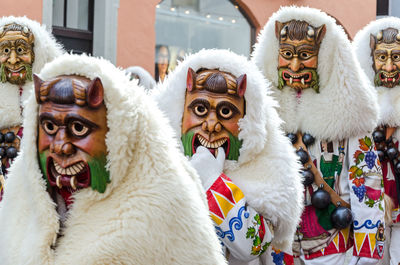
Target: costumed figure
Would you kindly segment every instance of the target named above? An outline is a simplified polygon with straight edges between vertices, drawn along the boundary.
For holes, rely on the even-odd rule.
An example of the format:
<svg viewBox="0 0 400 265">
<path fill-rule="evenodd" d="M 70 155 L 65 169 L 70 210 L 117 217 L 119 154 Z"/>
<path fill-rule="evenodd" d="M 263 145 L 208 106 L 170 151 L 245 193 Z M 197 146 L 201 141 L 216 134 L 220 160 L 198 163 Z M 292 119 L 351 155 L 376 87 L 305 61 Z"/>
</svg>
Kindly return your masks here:
<svg viewBox="0 0 400 265">
<path fill-rule="evenodd" d="M 4 178 L 6 178 L 7 171 L 13 159 L 17 156 L 23 131 L 22 126 L 22 102 L 27 99 L 31 92 L 32 88 L 32 74 L 37 73 L 43 68 L 44 64 L 52 60 L 62 53 L 62 48 L 45 28 L 35 21 L 30 20 L 25 17 L 1 17 L 0 22 L 0 128 L 0 201 L 3 191 Z"/>
<path fill-rule="evenodd" d="M 153 89 L 156 85 L 156 83 L 154 79 L 150 74 L 150 73 L 143 68 L 139 66 L 133 66 L 129 67 L 125 70 L 130 77 L 131 80 L 135 79 L 138 80 L 138 84 L 142 86 L 148 91 Z"/>
<path fill-rule="evenodd" d="M 390 264 L 397 265 L 400 263 L 400 210 L 399 206 L 400 198 L 400 154 L 399 149 L 400 131 L 398 128 L 400 125 L 400 18 L 390 17 L 371 22 L 363 29 L 359 31 L 355 37 L 353 44 L 356 54 L 362 68 L 367 76 L 367 80 L 375 87 L 378 93 L 378 102 L 380 110 L 380 118 L 378 126 L 373 134 L 374 140 L 376 144 L 383 173 L 385 194 L 389 197 L 392 202 L 392 206 L 390 220 L 393 224 L 386 226 L 386 244 L 387 242 L 386 255 L 390 260 Z M 383 241 L 379 241 L 383 246 Z"/>
<path fill-rule="evenodd" d="M 49 264 L 222 264 L 226 263 L 212 225 L 199 178 L 178 149 L 172 138 L 173 133 L 166 120 L 151 99 L 120 70 L 107 61 L 82 55 L 65 54 L 45 66 L 39 76 L 35 76 L 35 94 L 30 97 L 24 110 L 24 126 L 25 134 L 21 144 L 21 153 L 11 166 L 0 214 L 0 227 L 5 227 L 0 238 L 0 249 L 1 265 Z"/>
<path fill-rule="evenodd" d="M 375 92 L 366 80 L 356 60 L 350 43 L 343 29 L 333 18 L 322 12 L 313 8 L 291 6 L 282 8 L 272 15 L 259 36 L 252 58 L 267 78 L 272 81 L 274 94 L 280 105 L 278 112 L 284 123 L 284 129 L 291 140 L 303 165 L 305 206 L 300 224 L 295 235 L 295 241 L 291 255 L 298 256 L 307 264 L 344 264 L 345 253 L 354 243 L 354 264 L 376 264 L 382 257 L 383 251 L 376 240 L 379 225 L 384 224 L 384 208 L 382 178 L 382 172 L 372 136 L 372 132 L 378 121 L 378 109 Z"/>
<path fill-rule="evenodd" d="M 180 140 L 183 151 L 199 174 L 207 197 L 210 214 L 215 226 L 218 237 L 224 246 L 229 264 L 272 264 L 271 244 L 284 249 L 291 246 L 294 234 L 302 209 L 301 175 L 294 150 L 279 127 L 281 123 L 276 111 L 276 102 L 264 91 L 269 89 L 269 85 L 256 66 L 243 57 L 226 50 L 203 50 L 195 54 L 186 57 L 158 88 L 154 93 L 160 107 L 166 114 Z"/>
</svg>

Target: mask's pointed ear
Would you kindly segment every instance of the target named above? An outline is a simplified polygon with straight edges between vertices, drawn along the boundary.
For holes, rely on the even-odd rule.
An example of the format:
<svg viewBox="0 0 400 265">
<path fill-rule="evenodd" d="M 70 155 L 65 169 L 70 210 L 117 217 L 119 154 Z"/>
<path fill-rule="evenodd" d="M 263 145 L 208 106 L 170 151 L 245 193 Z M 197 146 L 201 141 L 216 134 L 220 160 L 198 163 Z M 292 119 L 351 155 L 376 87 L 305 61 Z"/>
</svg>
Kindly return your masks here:
<svg viewBox="0 0 400 265">
<path fill-rule="evenodd" d="M 247 85 L 247 76 L 248 75 L 244 74 L 240 76 L 236 79 L 238 95 L 241 97 L 243 97 L 245 93 Z"/>
<path fill-rule="evenodd" d="M 375 49 L 376 41 L 376 37 L 374 35 L 370 34 L 370 43 L 371 53 L 372 55 Z"/>
<path fill-rule="evenodd" d="M 41 104 L 42 102 L 40 95 L 40 88 L 44 82 L 45 81 L 41 80 L 39 76 L 35 74 L 33 74 L 34 84 L 36 100 L 38 104 Z"/>
<path fill-rule="evenodd" d="M 100 78 L 97 77 L 93 80 L 92 80 L 88 87 L 86 98 L 88 104 L 90 108 L 95 108 L 99 107 L 102 103 L 104 99 L 104 89 L 101 81 Z"/>
<path fill-rule="evenodd" d="M 195 71 L 191 68 L 189 67 L 187 75 L 187 82 L 186 86 L 187 90 L 188 91 L 190 92 L 195 89 L 195 83 L 196 75 Z"/>
<path fill-rule="evenodd" d="M 281 31 L 283 26 L 283 23 L 279 22 L 280 21 L 275 21 L 275 34 L 277 39 L 280 40 Z"/>
<path fill-rule="evenodd" d="M 322 40 L 324 37 L 326 33 L 326 25 L 324 24 L 322 25 L 316 29 L 316 43 L 319 45 L 322 41 Z"/>
</svg>

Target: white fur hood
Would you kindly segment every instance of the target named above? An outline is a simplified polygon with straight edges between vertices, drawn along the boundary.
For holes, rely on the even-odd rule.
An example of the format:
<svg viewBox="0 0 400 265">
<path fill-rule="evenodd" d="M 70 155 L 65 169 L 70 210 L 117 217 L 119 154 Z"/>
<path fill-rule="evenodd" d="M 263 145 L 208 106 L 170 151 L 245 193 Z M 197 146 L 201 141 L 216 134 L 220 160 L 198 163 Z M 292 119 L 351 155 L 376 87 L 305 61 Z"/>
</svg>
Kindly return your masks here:
<svg viewBox="0 0 400 265">
<path fill-rule="evenodd" d="M 161 109 L 168 117 L 177 136 L 176 140 L 180 143 L 181 127 L 186 88 L 186 78 L 189 66 L 195 71 L 201 68 L 217 69 L 231 73 L 237 77 L 243 74 L 247 74 L 247 88 L 245 94 L 246 108 L 244 118 L 239 121 L 240 132 L 239 139 L 243 140 L 238 162 L 226 161 L 224 171 L 243 191 L 249 204 L 264 216 L 272 221 L 275 227 L 275 241 L 273 242 L 276 247 L 286 248 L 291 245 L 294 232 L 299 219 L 302 208 L 302 187 L 297 158 L 291 145 L 280 129 L 281 121 L 276 112 L 276 101 L 269 95 L 270 85 L 255 65 L 243 57 L 226 50 L 202 50 L 195 54 L 187 56 L 157 89 L 154 95 Z"/>
<path fill-rule="evenodd" d="M 373 58 L 371 54 L 370 41 L 370 36 L 371 34 L 375 36 L 382 30 L 390 27 L 400 30 L 400 18 L 394 17 L 387 17 L 371 22 L 356 34 L 353 43 L 353 47 L 358 60 L 360 63 L 361 67 L 367 76 L 367 79 L 372 87 L 374 85 L 374 81 L 375 72 L 373 68 Z M 376 87 L 378 94 L 378 100 L 380 111 L 380 118 L 379 123 L 395 127 L 400 126 L 400 85 L 393 88 L 382 87 Z"/>
<path fill-rule="evenodd" d="M 306 7 L 286 6 L 281 8 L 271 16 L 269 20 L 260 33 L 252 55 L 252 59 L 268 79 L 272 81 L 273 85 L 274 96 L 278 99 L 280 106 L 279 113 L 281 118 L 285 121 L 284 128 L 286 132 L 295 132 L 300 131 L 311 134 L 317 138 L 329 140 L 340 140 L 373 130 L 377 123 L 378 117 L 378 107 L 374 90 L 366 79 L 352 51 L 351 45 L 342 27 L 336 24 L 335 20 L 322 11 Z M 313 89 L 306 89 L 302 94 L 300 102 L 296 101 L 295 91 L 289 87 L 284 87 L 282 91 L 277 89 L 278 75 L 277 68 L 278 64 L 279 42 L 275 35 L 275 21 L 286 22 L 294 19 L 305 21 L 316 27 L 326 24 L 326 33 L 321 43 L 318 58 L 318 68 L 320 92 L 318 95 Z"/>
<path fill-rule="evenodd" d="M 16 23 L 23 26 L 27 26 L 34 34 L 34 50 L 35 58 L 33 63 L 32 72 L 38 74 L 45 64 L 62 54 L 63 50 L 60 44 L 58 44 L 52 35 L 46 31 L 46 28 L 37 22 L 24 17 L 17 17 L 9 16 L 0 18 L 0 28 L 11 23 Z M 5 83 L 0 83 L 0 129 L 11 127 L 22 123 L 22 117 L 20 114 L 20 106 L 29 96 L 33 88 L 33 82 L 29 81 L 24 84 L 21 98 L 20 93 L 19 86 L 7 82 Z"/>
<path fill-rule="evenodd" d="M 38 107 L 34 95 L 30 97 L 24 112 L 25 116 L 24 123 L 25 135 L 22 141 L 22 151 L 11 168 L 0 212 L 0 225 L 2 232 L 0 239 L 0 255 L 2 264 L 190 264 L 226 264 L 223 256 L 209 216 L 198 176 L 188 164 L 172 139 L 174 134 L 154 102 L 134 82 L 130 82 L 124 71 L 118 69 L 106 60 L 84 56 L 65 54 L 45 66 L 39 76 L 45 81 L 60 75 L 77 74 L 92 79 L 99 76 L 104 88 L 104 99 L 107 110 L 107 123 L 109 130 L 106 136 L 107 154 L 107 165 L 111 180 L 103 194 L 89 188 L 78 191 L 73 195 L 74 201 L 64 228 L 60 228 L 55 204 L 46 190 L 46 184 L 38 165 L 37 142 L 37 121 Z M 56 242 L 58 232 L 64 234 Z"/>
</svg>

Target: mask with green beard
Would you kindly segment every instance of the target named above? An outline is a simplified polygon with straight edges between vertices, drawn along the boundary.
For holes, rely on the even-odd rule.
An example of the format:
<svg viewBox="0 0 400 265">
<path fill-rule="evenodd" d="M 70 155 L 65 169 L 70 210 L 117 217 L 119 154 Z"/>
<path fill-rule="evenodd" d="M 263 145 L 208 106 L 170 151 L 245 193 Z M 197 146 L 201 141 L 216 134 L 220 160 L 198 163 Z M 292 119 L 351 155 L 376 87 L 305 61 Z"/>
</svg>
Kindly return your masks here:
<svg viewBox="0 0 400 265">
<path fill-rule="evenodd" d="M 8 78 L 4 64 L 1 64 L 0 69 L 0 75 L 1 81 L 2 83 L 9 82 L 13 84 L 19 85 L 23 85 L 26 81 L 32 81 L 32 66 L 29 64 L 23 64 L 23 66 L 22 66 L 25 70 L 25 74 L 22 74 L 22 78 L 21 75 L 13 76 L 12 76 L 10 72 Z"/>
<path fill-rule="evenodd" d="M 225 143 L 226 147 L 223 145 L 225 152 L 229 150 L 227 155 L 226 153 L 226 159 L 229 160 L 233 160 L 237 161 L 239 157 L 240 153 L 239 151 L 242 145 L 242 140 L 240 140 L 236 137 L 229 133 L 229 141 L 227 141 L 226 145 Z M 194 139 L 194 134 L 193 132 L 189 132 L 187 133 L 182 135 L 181 139 L 184 149 L 184 153 L 185 155 L 190 157 L 193 155 L 194 151 L 198 146 L 199 145 L 196 146 Z"/>
<path fill-rule="evenodd" d="M 311 74 L 311 79 L 309 87 L 310 88 L 314 89 L 316 93 L 319 93 L 319 77 L 317 71 L 314 69 L 308 69 L 303 72 L 310 72 Z M 279 68 L 278 73 L 278 89 L 283 89 L 284 85 L 285 86 L 287 81 L 284 80 L 283 76 L 283 72 L 289 70 L 286 68 Z"/>
<path fill-rule="evenodd" d="M 96 190 L 101 193 L 104 193 L 106 189 L 107 183 L 110 183 L 110 176 L 108 171 L 106 168 L 106 156 L 99 157 L 93 158 L 91 160 L 87 161 L 89 174 L 90 174 L 90 187 L 94 190 Z M 48 151 L 39 153 L 40 166 L 43 174 L 43 178 L 47 181 L 46 182 L 49 188 L 50 186 L 49 178 L 47 170 L 48 166 L 47 164 Z M 78 181 L 79 183 L 79 178 Z"/>
</svg>

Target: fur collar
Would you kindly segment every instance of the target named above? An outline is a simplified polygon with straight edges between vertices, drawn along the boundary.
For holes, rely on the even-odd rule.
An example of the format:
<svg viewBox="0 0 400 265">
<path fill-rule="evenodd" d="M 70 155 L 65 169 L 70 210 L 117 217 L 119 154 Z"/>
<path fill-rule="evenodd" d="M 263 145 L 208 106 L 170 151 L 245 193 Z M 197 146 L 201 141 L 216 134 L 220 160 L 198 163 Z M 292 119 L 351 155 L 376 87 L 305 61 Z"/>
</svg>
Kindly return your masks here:
<svg viewBox="0 0 400 265">
<path fill-rule="evenodd" d="M 207 210 L 205 198 L 197 175 L 188 164 L 172 139 L 172 131 L 153 101 L 138 87 L 136 82 L 130 82 L 124 71 L 118 69 L 106 60 L 84 56 L 64 54 L 45 66 L 39 75 L 44 81 L 59 75 L 77 74 L 93 79 L 98 76 L 103 83 L 107 113 L 107 122 L 109 130 L 106 136 L 106 143 L 108 151 L 107 164 L 111 181 L 103 194 L 88 188 L 76 192 L 65 226 L 54 250 L 50 246 L 56 243 L 57 233 L 61 231 L 55 205 L 46 190 L 46 183 L 39 168 L 37 154 L 37 117 L 38 107 L 34 95 L 29 98 L 24 111 L 24 136 L 21 146 L 22 151 L 11 168 L 0 210 L 0 226 L 5 228 L 0 239 L 0 254 L 3 264 L 113 264 L 121 263 L 142 264 L 226 264 L 224 259 Z"/>
<path fill-rule="evenodd" d="M 352 51 L 350 42 L 341 26 L 337 25 L 334 19 L 325 13 L 313 8 L 289 6 L 282 7 L 275 13 L 271 17 L 258 36 L 258 42 L 252 55 L 252 59 L 268 79 L 272 81 L 274 94 L 280 105 L 279 114 L 285 122 L 284 126 L 285 132 L 293 132 L 300 131 L 309 133 L 318 138 L 329 140 L 340 140 L 373 130 L 377 123 L 378 117 L 378 107 L 373 89 L 367 81 Z M 275 35 L 275 21 L 286 22 L 294 19 L 306 21 L 316 27 L 326 24 L 326 34 L 321 43 L 318 58 L 318 72 L 320 80 L 320 94 L 308 89 L 304 91 L 298 104 L 293 89 L 286 87 L 282 90 L 277 90 L 278 75 L 277 71 L 278 61 L 279 43 Z"/>
<path fill-rule="evenodd" d="M 370 35 L 372 34 L 376 36 L 379 31 L 390 27 L 398 29 L 400 32 L 400 19 L 396 17 L 388 17 L 371 22 L 356 34 L 353 43 L 353 47 L 358 60 L 360 63 L 361 67 L 365 73 L 370 84 L 374 87 L 374 81 L 373 81 L 375 74 L 373 67 L 373 59 L 371 54 L 370 41 Z M 379 123 L 395 127 L 400 126 L 400 85 L 393 88 L 389 88 L 381 86 L 376 88 L 378 95 L 380 114 Z"/>
<path fill-rule="evenodd" d="M 201 68 L 218 69 L 231 73 L 237 77 L 243 74 L 247 74 L 247 88 L 245 93 L 246 107 L 246 114 L 239 122 L 240 131 L 239 138 L 243 141 L 238 162 L 225 161 L 225 172 L 243 191 L 250 205 L 264 216 L 272 221 L 275 227 L 275 234 L 274 245 L 283 249 L 290 247 L 302 208 L 302 189 L 301 178 L 299 174 L 299 166 L 291 145 L 280 129 L 281 121 L 276 112 L 276 103 L 269 94 L 270 84 L 262 75 L 255 65 L 243 57 L 226 50 L 202 50 L 195 54 L 187 56 L 157 89 L 153 93 L 161 109 L 169 119 L 176 135 L 177 142 L 181 145 L 180 139 L 182 118 L 185 98 L 187 73 L 189 66 L 195 71 Z"/>
<path fill-rule="evenodd" d="M 39 73 L 45 64 L 61 54 L 63 50 L 60 44 L 58 44 L 52 35 L 42 26 L 37 22 L 24 17 L 16 17 L 10 16 L 0 18 L 0 27 L 12 23 L 16 23 L 28 27 L 33 33 L 35 38 L 34 43 L 34 48 L 35 58 L 32 70 L 33 73 Z M 20 98 L 20 91 L 19 86 L 7 83 L 0 83 L 0 91 L 1 95 L 0 100 L 0 129 L 11 127 L 22 123 L 21 110 L 22 103 L 29 97 L 32 89 L 33 82 L 26 82 L 22 87 L 22 95 Z"/>
</svg>

